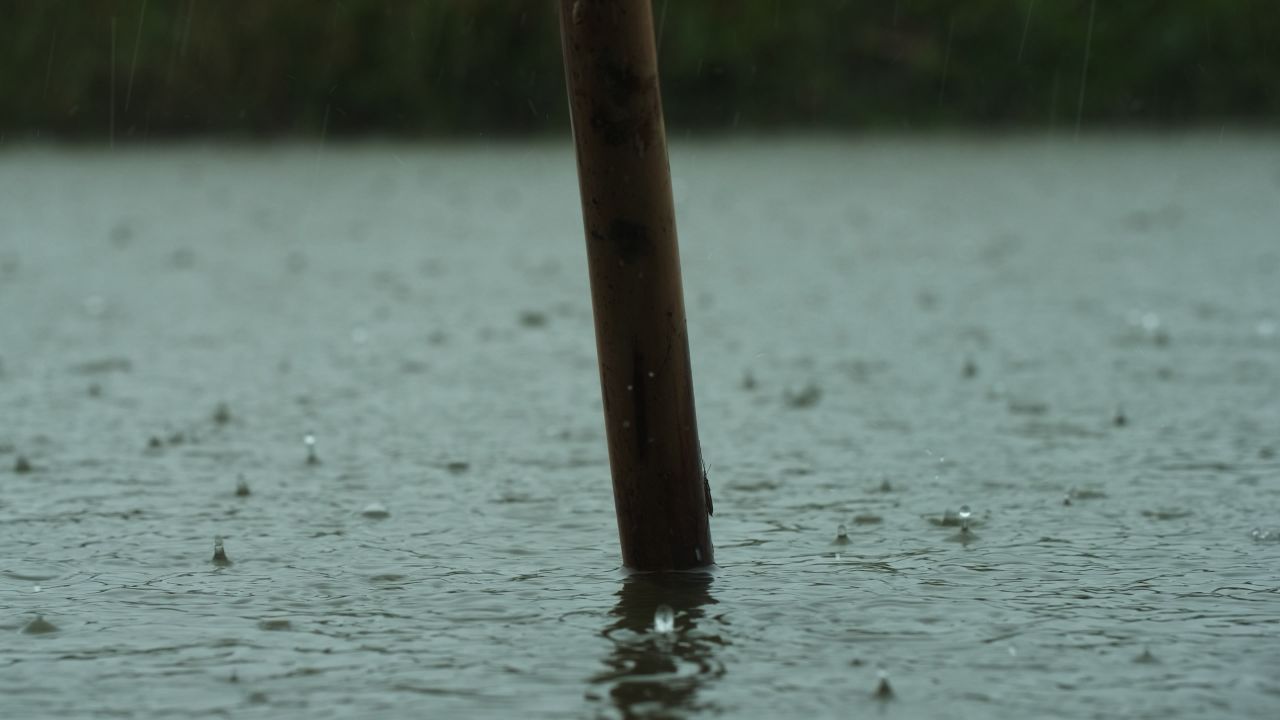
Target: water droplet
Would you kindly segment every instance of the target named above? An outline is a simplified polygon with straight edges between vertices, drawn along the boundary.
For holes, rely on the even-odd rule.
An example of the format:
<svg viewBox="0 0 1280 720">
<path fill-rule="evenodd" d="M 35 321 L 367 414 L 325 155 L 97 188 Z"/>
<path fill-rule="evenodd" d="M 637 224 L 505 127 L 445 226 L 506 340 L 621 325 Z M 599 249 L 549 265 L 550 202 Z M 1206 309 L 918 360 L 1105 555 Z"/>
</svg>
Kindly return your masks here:
<svg viewBox="0 0 1280 720">
<path fill-rule="evenodd" d="M 363 508 L 361 512 L 362 516 L 372 519 L 384 519 L 388 518 L 390 514 L 386 507 L 380 503 L 376 502 L 371 502 Z"/>
<path fill-rule="evenodd" d="M 656 609 L 654 615 L 653 628 L 655 633 L 666 634 L 673 633 L 675 629 L 674 619 L 674 613 L 671 607 L 665 604 L 661 604 Z"/>
<path fill-rule="evenodd" d="M 1250 536 L 1255 542 L 1280 542 L 1280 530 L 1265 530 L 1261 528 L 1256 528 L 1251 531 Z"/>
<path fill-rule="evenodd" d="M 38 593 L 42 591 L 42 586 L 41 586 L 37 584 L 32 587 L 32 592 L 34 593 Z"/>
<path fill-rule="evenodd" d="M 646 375 L 650 378 L 654 378 L 655 377 L 655 373 L 653 371 L 649 371 Z"/>
<path fill-rule="evenodd" d="M 968 505 L 962 505 L 957 515 L 961 525 L 961 532 L 968 532 L 969 528 L 969 523 L 972 513 Z"/>
</svg>

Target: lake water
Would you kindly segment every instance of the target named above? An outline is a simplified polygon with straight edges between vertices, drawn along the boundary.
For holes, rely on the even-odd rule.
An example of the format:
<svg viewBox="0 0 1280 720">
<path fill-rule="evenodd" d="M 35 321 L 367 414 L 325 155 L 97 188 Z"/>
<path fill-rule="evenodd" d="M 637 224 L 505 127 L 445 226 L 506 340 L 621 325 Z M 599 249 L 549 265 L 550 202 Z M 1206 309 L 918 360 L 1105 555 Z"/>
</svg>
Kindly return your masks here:
<svg viewBox="0 0 1280 720">
<path fill-rule="evenodd" d="M 619 570 L 573 159 L 568 143 L 443 146 L 161 146 L 131 149 L 12 149 L 0 155 L 0 700 L 5 717 L 658 717 L 1275 718 L 1280 703 L 1280 141 L 1273 135 L 1204 134 L 1089 138 L 805 139 L 677 143 L 672 149 L 701 436 L 717 512 L 711 524 L 720 566 L 712 575 L 625 578 Z M 657 606 L 674 610 L 672 632 L 653 631 Z M 220 536 L 230 565 L 211 561 Z"/>
</svg>

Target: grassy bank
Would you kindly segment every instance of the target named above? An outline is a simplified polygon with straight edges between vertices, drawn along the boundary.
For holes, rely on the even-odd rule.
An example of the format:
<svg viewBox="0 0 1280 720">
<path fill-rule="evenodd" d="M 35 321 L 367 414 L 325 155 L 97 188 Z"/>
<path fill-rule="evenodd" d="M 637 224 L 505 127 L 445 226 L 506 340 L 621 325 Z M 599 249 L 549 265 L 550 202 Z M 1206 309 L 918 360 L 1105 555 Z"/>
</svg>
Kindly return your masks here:
<svg viewBox="0 0 1280 720">
<path fill-rule="evenodd" d="M 1258 0 L 1173 0 L 1114 3 L 1085 0 L 819 0 L 787 3 L 776 0 L 656 1 L 668 122 L 676 130 L 1075 125 L 1109 124 L 1274 123 L 1280 118 L 1280 4 Z M 386 0 L 215 2 L 208 0 L 16 0 L 0 5 L 0 45 L 10 57 L 0 65 L 0 132 L 12 140 L 36 135 L 105 140 L 114 122 L 116 139 L 204 133 L 250 136 L 380 133 L 394 135 L 561 132 L 567 124 L 554 4 L 545 0 L 394 1 Z"/>
</svg>

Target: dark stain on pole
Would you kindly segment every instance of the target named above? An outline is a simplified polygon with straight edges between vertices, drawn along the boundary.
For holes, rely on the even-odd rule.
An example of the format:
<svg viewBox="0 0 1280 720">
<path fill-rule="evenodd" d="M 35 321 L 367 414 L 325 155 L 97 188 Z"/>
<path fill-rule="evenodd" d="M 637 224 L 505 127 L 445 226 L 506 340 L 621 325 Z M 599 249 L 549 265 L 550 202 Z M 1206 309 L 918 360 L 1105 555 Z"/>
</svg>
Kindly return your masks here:
<svg viewBox="0 0 1280 720">
<path fill-rule="evenodd" d="M 698 440 L 671 185 L 662 112 L 650 0 L 560 0 L 562 42 L 581 193 L 609 453 L 624 566 L 636 570 L 680 570 L 714 563 L 709 527 L 711 500 Z"/>
</svg>

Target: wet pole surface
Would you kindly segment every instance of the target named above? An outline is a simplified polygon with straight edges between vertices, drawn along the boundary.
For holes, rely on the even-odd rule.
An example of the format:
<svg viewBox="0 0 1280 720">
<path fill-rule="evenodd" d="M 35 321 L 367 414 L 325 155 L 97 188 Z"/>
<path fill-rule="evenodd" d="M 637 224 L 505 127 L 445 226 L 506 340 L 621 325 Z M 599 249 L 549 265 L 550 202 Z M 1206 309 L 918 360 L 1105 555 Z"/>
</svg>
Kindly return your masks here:
<svg viewBox="0 0 1280 720">
<path fill-rule="evenodd" d="M 661 102 L 651 6 L 648 0 L 562 0 L 560 7 L 561 32 L 584 221 L 607 437 L 623 563 L 632 570 L 668 570 L 700 567 L 713 563 L 708 518 L 712 510 L 709 486 L 703 473 L 697 429 L 672 193 Z"/>
</svg>

